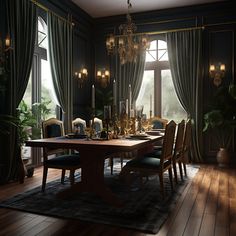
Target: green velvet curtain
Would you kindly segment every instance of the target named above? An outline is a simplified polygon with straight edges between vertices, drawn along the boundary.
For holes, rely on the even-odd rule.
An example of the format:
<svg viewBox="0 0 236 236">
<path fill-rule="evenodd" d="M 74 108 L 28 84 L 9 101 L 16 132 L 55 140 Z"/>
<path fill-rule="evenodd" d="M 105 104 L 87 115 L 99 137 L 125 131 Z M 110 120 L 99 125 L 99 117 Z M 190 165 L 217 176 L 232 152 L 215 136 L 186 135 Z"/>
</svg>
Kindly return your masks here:
<svg viewBox="0 0 236 236">
<path fill-rule="evenodd" d="M 72 66 L 72 23 L 61 18 L 50 12 L 48 12 L 48 29 L 49 51 L 49 57 L 52 75 L 53 82 L 56 95 L 63 112 L 63 118 L 66 132 L 71 131 L 71 124 L 73 112 L 72 108 L 73 108 L 72 70 L 71 66 Z"/>
<path fill-rule="evenodd" d="M 202 115 L 200 102 L 201 96 L 201 82 L 200 73 L 201 69 L 202 37 L 202 30 L 200 29 L 193 30 L 174 32 L 167 33 L 167 44 L 169 56 L 170 67 L 174 86 L 175 90 L 180 102 L 187 113 L 189 117 L 192 121 L 192 159 L 197 162 L 202 161 L 201 150 L 201 136 L 202 132 L 201 123 Z"/>
<path fill-rule="evenodd" d="M 36 7 L 30 0 L 6 0 L 6 19 L 8 31 L 12 40 L 12 50 L 8 51 L 8 66 L 6 94 L 4 106 L 5 106 L 5 114 L 16 116 L 16 109 L 23 97 L 28 81 L 30 73 L 33 57 L 36 32 Z M 19 162 L 20 164 L 19 148 L 17 144 L 17 129 L 12 127 L 10 135 L 7 135 L 1 138 L 0 146 L 1 150 L 0 165 L 2 166 L 0 174 L 0 182 L 5 182 L 16 179 L 18 176 Z"/>
<path fill-rule="evenodd" d="M 114 75 L 117 82 L 118 93 L 118 97 L 117 101 L 128 99 L 129 93 L 128 95 L 129 89 L 129 84 L 131 85 L 132 95 L 132 99 L 133 103 L 137 99 L 142 82 L 144 72 L 146 55 L 145 51 L 144 51 L 139 54 L 138 55 L 136 62 L 128 62 L 123 65 L 121 64 L 119 59 L 119 55 L 115 55 L 113 62 L 113 67 L 115 72 Z"/>
</svg>

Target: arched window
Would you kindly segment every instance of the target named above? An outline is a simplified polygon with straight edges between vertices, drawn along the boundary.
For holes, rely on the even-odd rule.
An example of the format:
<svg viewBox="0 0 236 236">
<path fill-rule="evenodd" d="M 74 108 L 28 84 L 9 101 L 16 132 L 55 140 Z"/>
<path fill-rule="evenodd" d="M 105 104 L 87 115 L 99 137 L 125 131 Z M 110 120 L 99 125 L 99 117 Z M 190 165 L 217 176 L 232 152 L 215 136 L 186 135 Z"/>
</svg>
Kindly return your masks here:
<svg viewBox="0 0 236 236">
<path fill-rule="evenodd" d="M 186 113 L 183 109 L 178 100 L 177 96 L 175 92 L 170 70 L 168 55 L 167 45 L 164 35 L 159 35 L 157 39 L 156 37 L 151 43 L 149 50 L 146 51 L 146 58 L 145 69 L 142 84 L 136 103 L 136 105 L 144 105 L 144 110 L 143 112 L 149 119 L 150 115 L 150 109 L 152 112 L 152 116 L 158 116 L 169 120 L 173 119 L 177 122 L 187 117 Z"/>
</svg>

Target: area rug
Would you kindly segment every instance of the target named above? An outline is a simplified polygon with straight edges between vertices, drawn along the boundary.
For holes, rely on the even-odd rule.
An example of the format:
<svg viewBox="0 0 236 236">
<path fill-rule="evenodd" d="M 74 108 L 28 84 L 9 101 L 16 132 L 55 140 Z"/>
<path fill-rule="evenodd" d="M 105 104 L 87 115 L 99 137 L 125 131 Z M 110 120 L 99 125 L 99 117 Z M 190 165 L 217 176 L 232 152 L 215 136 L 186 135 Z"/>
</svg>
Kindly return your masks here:
<svg viewBox="0 0 236 236">
<path fill-rule="evenodd" d="M 129 187 L 118 178 L 118 171 L 115 167 L 115 174 L 111 175 L 109 169 L 106 170 L 105 179 L 106 183 L 112 190 L 124 203 L 124 207 L 120 208 L 111 206 L 104 202 L 98 197 L 89 193 L 75 194 L 65 199 L 59 199 L 56 195 L 58 192 L 70 186 L 69 180 L 65 181 L 65 184 L 61 184 L 59 179 L 48 183 L 47 182 L 45 194 L 41 192 L 41 187 L 37 187 L 33 189 L 18 195 L 0 203 L 0 207 L 9 208 L 22 211 L 67 219 L 76 219 L 91 222 L 106 224 L 133 229 L 149 233 L 157 233 L 161 226 L 167 218 L 169 213 L 174 207 L 181 194 L 197 172 L 199 168 L 196 166 L 188 166 L 187 168 L 188 176 L 174 188 L 174 192 L 171 192 L 168 175 L 164 176 L 166 196 L 165 200 L 162 200 L 159 187 L 159 180 L 157 176 L 151 177 L 143 184 L 142 188 L 140 188 L 140 184 L 135 179 L 130 187 Z M 80 182 L 80 176 L 78 173 L 75 180 Z"/>
</svg>

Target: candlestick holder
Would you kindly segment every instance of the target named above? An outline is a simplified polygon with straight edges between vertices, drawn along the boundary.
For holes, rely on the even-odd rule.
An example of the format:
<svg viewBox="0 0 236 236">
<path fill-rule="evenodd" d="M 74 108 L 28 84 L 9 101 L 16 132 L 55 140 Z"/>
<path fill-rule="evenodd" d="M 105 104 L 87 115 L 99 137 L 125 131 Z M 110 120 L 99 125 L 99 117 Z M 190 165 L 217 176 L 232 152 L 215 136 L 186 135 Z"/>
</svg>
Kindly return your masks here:
<svg viewBox="0 0 236 236">
<path fill-rule="evenodd" d="M 125 131 L 127 124 L 127 114 L 125 113 L 126 114 L 122 114 L 120 117 L 120 135 L 125 135 Z"/>
<path fill-rule="evenodd" d="M 92 107 L 91 121 L 91 123 L 89 135 L 91 139 L 93 138 L 95 134 L 94 125 L 95 111 L 94 107 L 93 109 Z"/>
<path fill-rule="evenodd" d="M 130 120 L 130 130 L 132 134 L 135 134 L 136 132 L 136 118 L 135 117 L 131 117 Z"/>
<path fill-rule="evenodd" d="M 113 132 L 113 137 L 114 139 L 118 138 L 119 130 L 118 123 L 118 119 L 116 110 L 116 106 L 114 104 L 113 107 L 113 111 L 112 118 Z"/>
</svg>

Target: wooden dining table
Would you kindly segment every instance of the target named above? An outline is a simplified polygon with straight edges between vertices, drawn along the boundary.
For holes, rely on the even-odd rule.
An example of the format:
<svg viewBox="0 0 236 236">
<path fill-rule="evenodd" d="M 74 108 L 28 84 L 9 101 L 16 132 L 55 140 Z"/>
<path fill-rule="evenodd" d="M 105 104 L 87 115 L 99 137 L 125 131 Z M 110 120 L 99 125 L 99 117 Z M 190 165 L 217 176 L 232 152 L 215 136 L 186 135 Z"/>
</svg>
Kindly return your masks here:
<svg viewBox="0 0 236 236">
<path fill-rule="evenodd" d="M 142 153 L 149 149 L 156 141 L 160 140 L 164 137 L 160 135 L 158 136 L 149 136 L 145 139 L 125 138 L 119 139 L 103 140 L 81 139 L 63 137 L 49 138 L 44 139 L 30 140 L 26 142 L 26 146 L 37 147 L 55 148 L 71 149 L 78 150 L 81 160 L 81 181 L 73 185 L 69 188 L 58 194 L 58 196 L 63 198 L 76 192 L 91 192 L 96 194 L 102 198 L 105 201 L 112 205 L 117 206 L 122 206 L 121 200 L 105 185 L 104 176 L 104 160 L 108 153 L 123 152 L 127 152 L 135 150 L 138 150 L 138 153 Z"/>
</svg>

